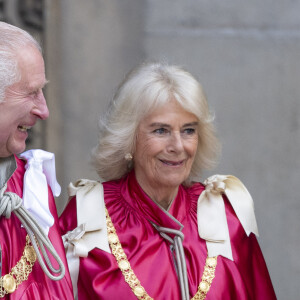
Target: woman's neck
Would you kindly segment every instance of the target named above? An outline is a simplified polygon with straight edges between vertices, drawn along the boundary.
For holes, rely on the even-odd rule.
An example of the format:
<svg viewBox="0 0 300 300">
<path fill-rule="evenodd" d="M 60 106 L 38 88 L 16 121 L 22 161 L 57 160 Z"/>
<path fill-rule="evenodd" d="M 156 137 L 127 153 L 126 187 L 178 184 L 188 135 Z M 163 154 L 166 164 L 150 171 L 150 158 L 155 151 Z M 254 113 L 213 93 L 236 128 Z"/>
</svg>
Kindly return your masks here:
<svg viewBox="0 0 300 300">
<path fill-rule="evenodd" d="M 178 192 L 178 186 L 176 187 L 153 187 L 150 185 L 146 184 L 143 182 L 138 180 L 138 177 L 137 180 L 139 184 L 145 193 L 155 202 L 159 205 L 166 210 L 168 209 L 170 204 L 176 196 Z"/>
</svg>

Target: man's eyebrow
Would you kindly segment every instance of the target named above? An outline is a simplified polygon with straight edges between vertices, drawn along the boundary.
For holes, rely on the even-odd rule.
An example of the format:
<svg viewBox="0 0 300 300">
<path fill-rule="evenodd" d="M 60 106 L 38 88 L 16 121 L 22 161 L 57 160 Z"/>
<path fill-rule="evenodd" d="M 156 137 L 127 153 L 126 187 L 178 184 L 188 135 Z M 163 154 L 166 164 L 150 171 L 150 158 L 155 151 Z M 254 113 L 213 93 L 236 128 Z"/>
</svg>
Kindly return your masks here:
<svg viewBox="0 0 300 300">
<path fill-rule="evenodd" d="M 39 89 L 43 89 L 49 82 L 50 81 L 46 79 L 43 83 L 44 84 L 39 85 L 35 85 L 29 86 L 27 83 L 26 88 L 27 88 L 32 91 L 38 90 Z"/>
</svg>

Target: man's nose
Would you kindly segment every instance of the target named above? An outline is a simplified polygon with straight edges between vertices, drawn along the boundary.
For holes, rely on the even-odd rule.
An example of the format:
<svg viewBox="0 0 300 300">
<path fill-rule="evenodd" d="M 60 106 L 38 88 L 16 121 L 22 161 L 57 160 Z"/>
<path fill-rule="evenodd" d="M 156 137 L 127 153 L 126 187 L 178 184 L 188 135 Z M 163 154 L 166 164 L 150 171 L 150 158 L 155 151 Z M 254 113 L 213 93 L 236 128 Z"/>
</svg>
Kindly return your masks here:
<svg viewBox="0 0 300 300">
<path fill-rule="evenodd" d="M 35 103 L 35 105 L 33 109 L 32 108 L 32 113 L 38 117 L 39 118 L 43 120 L 47 119 L 49 116 L 49 111 L 47 105 L 46 100 L 44 96 L 43 91 L 41 91 L 41 93 L 38 98 L 38 99 Z"/>
</svg>

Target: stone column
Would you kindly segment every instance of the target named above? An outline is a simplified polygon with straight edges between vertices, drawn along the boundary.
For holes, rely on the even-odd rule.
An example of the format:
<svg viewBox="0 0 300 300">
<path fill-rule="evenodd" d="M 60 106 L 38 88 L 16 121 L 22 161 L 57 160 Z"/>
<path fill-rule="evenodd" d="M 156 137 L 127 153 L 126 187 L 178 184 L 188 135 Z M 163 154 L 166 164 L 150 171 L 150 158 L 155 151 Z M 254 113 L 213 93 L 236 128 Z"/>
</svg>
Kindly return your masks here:
<svg viewBox="0 0 300 300">
<path fill-rule="evenodd" d="M 81 178 L 98 178 L 89 163 L 90 152 L 97 142 L 97 126 L 100 115 L 104 113 L 116 87 L 130 69 L 144 59 L 144 55 L 142 35 L 143 35 L 144 7 L 143 1 L 137 0 L 112 0 L 108 1 L 94 0 L 85 1 L 79 0 L 47 0 L 47 14 L 46 18 L 47 40 L 47 75 L 50 81 L 47 93 L 50 115 L 47 132 L 47 148 L 56 153 L 59 179 L 64 191 L 58 203 L 59 211 L 66 199 L 66 188 L 69 182 Z"/>
</svg>

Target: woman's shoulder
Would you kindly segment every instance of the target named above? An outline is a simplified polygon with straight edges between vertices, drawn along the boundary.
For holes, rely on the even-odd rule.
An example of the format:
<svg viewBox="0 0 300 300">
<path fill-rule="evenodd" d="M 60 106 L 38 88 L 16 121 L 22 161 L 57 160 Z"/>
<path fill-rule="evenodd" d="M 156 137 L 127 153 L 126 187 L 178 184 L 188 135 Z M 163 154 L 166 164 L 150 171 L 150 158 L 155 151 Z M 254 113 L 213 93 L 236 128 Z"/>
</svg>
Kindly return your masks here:
<svg viewBox="0 0 300 300">
<path fill-rule="evenodd" d="M 108 181 L 102 182 L 103 187 L 105 196 L 113 197 L 117 197 L 120 196 L 122 186 L 123 178 L 120 178 L 122 179 Z"/>
<path fill-rule="evenodd" d="M 103 201 L 103 188 L 102 183 L 94 180 L 84 179 L 80 179 L 70 183 L 68 187 L 68 191 L 69 199 L 66 206 L 63 211 L 59 219 L 59 225 L 63 233 L 72 230 L 77 227 L 78 219 L 85 216 L 90 214 L 89 211 L 95 211 Z"/>
<path fill-rule="evenodd" d="M 62 213 L 59 218 L 59 226 L 62 234 L 64 234 L 69 231 L 74 229 L 77 225 L 77 221 L 76 196 L 72 196 L 74 197 L 70 197 L 68 202 Z"/>
<path fill-rule="evenodd" d="M 182 185 L 182 188 L 187 195 L 187 197 L 189 204 L 189 210 L 192 214 L 196 214 L 197 212 L 197 204 L 199 197 L 204 190 L 205 190 L 205 186 L 200 182 L 193 182 L 189 185 Z"/>
<path fill-rule="evenodd" d="M 230 175 L 214 175 L 204 181 L 205 189 L 200 195 L 197 204 L 197 212 L 199 235 L 206 240 L 209 254 L 213 256 L 218 255 L 222 255 L 232 260 L 232 254 L 230 244 L 228 238 L 230 232 L 230 239 L 236 240 L 234 237 L 241 237 L 247 235 L 249 236 L 251 232 L 258 235 L 257 225 L 254 210 L 254 206 L 252 198 L 250 194 L 244 185 L 237 177 Z M 219 241 L 225 241 L 222 243 Z"/>
<path fill-rule="evenodd" d="M 199 196 L 205 189 L 205 185 L 202 182 L 198 181 L 200 182 L 193 181 L 190 185 L 186 186 L 184 186 L 184 189 L 191 195 L 195 196 Z"/>
</svg>

